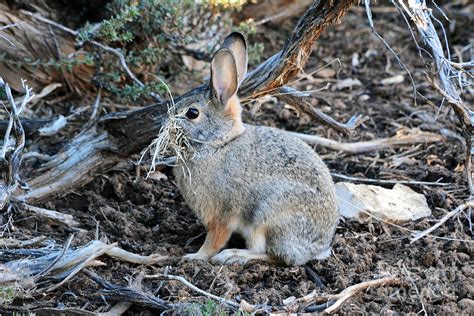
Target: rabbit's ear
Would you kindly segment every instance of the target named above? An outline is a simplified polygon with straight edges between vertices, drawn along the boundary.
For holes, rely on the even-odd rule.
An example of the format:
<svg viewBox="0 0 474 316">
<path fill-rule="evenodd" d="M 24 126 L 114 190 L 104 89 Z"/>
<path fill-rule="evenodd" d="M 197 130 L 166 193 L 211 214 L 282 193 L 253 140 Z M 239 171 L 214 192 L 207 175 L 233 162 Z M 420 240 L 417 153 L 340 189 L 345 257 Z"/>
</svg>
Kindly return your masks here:
<svg viewBox="0 0 474 316">
<path fill-rule="evenodd" d="M 232 51 L 226 48 L 221 48 L 214 56 L 211 63 L 211 84 L 213 95 L 223 106 L 226 106 L 230 98 L 236 94 L 238 86 L 238 75 L 235 61 Z"/>
<path fill-rule="evenodd" d="M 247 52 L 247 46 L 246 41 L 244 35 L 238 32 L 232 32 L 224 41 L 222 47 L 230 49 L 232 51 L 235 61 L 237 68 L 239 87 L 245 77 L 247 72 L 247 65 L 248 61 Z"/>
</svg>

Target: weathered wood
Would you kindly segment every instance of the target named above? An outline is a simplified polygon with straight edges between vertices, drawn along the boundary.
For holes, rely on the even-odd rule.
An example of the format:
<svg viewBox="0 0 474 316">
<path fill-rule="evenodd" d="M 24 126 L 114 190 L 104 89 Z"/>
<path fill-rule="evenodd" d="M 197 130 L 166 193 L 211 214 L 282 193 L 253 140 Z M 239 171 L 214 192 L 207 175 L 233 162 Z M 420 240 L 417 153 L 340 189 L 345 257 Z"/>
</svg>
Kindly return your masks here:
<svg viewBox="0 0 474 316">
<path fill-rule="evenodd" d="M 28 101 L 29 102 L 31 98 L 31 89 L 23 83 L 22 84 L 26 94 L 18 105 L 12 95 L 12 93 L 9 85 L 0 77 L 0 89 L 4 90 L 10 106 L 9 117 L 7 128 L 3 136 L 3 144 L 0 150 L 0 210 L 2 210 L 9 200 L 11 195 L 17 188 L 19 176 L 19 171 L 22 159 L 22 155 L 25 144 L 25 134 L 20 119 L 20 114 Z"/>
<path fill-rule="evenodd" d="M 29 85 L 36 91 L 53 82 L 60 82 L 71 91 L 80 95 L 85 91 L 95 90 L 96 88 L 92 80 L 95 70 L 94 66 L 89 65 L 84 58 L 86 52 L 84 49 L 76 50 L 76 38 L 62 30 L 53 29 L 48 25 L 38 21 L 23 12 L 10 10 L 6 4 L 0 4 L 0 25 L 16 25 L 2 31 L 2 36 L 8 40 L 0 40 L 0 51 L 2 55 L 0 61 L 0 73 L 4 80 L 11 85 L 13 90 L 21 93 L 22 87 L 19 78 L 27 79 Z M 69 66 L 73 71 L 68 70 L 68 65 L 64 60 L 72 61 L 71 56 L 75 57 L 79 62 Z"/>
<path fill-rule="evenodd" d="M 89 182 L 96 174 L 113 166 L 119 161 L 127 158 L 132 154 L 138 153 L 150 143 L 158 134 L 163 122 L 167 116 L 167 106 L 163 104 L 156 104 L 139 110 L 110 114 L 100 119 L 97 125 L 90 128 L 71 141 L 64 150 L 55 155 L 52 160 L 46 163 L 27 180 L 30 190 L 16 190 L 15 195 L 18 199 L 30 202 L 38 201 L 53 194 L 63 194 L 74 188 Z M 314 2 L 302 17 L 284 48 L 247 75 L 239 92 L 239 96 L 245 100 L 255 99 L 278 89 L 290 81 L 305 65 L 311 52 L 313 44 L 322 32 L 329 26 L 337 23 L 356 0 L 333 1 L 329 0 L 319 0 Z M 184 104 L 198 94 L 208 89 L 208 85 L 204 84 L 192 90 L 175 100 L 176 106 Z"/>
</svg>

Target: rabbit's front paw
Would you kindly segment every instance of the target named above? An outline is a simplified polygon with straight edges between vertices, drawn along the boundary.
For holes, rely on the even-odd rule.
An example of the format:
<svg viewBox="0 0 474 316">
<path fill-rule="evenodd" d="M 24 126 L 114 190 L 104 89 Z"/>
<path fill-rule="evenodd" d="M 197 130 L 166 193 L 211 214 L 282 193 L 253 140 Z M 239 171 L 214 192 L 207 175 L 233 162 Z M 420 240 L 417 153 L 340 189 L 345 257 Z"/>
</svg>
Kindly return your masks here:
<svg viewBox="0 0 474 316">
<path fill-rule="evenodd" d="M 198 253 L 187 254 L 183 256 L 183 259 L 188 261 L 195 260 L 202 260 L 207 261 L 209 258 L 210 257 L 206 254 L 201 253 L 197 252 Z"/>
</svg>

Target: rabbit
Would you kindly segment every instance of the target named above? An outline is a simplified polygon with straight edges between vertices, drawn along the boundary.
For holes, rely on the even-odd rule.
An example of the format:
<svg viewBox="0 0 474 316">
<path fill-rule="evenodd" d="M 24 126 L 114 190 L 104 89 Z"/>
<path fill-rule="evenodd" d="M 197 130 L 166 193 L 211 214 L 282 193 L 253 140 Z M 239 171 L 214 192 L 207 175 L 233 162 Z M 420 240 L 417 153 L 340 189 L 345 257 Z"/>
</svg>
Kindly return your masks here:
<svg viewBox="0 0 474 316">
<path fill-rule="evenodd" d="M 334 185 L 327 167 L 311 147 L 283 131 L 274 128 L 244 124 L 241 117 L 242 108 L 236 93 L 245 76 L 247 69 L 247 48 L 244 36 L 236 31 L 226 38 L 221 49 L 212 57 L 211 68 L 210 89 L 202 88 L 200 93 L 182 98 L 178 107 L 181 111 L 177 123 L 192 146 L 192 154 L 174 167 L 173 171 L 177 185 L 185 201 L 208 230 L 204 243 L 197 253 L 184 255 L 185 260 L 209 260 L 216 263 L 227 264 L 237 262 L 242 264 L 252 260 L 261 260 L 284 263 L 288 265 L 302 265 L 310 260 L 327 258 L 331 253 L 331 245 L 339 217 Z M 220 252 L 234 232 L 239 233 L 245 238 L 247 249 L 227 249 Z"/>
</svg>

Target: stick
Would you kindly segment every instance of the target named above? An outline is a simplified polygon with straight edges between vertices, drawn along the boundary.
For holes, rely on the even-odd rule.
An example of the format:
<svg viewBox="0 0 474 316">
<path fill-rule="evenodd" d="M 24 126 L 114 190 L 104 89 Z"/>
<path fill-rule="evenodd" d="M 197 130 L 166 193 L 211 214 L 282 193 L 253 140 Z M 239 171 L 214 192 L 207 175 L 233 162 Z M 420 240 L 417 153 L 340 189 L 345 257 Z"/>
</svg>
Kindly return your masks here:
<svg viewBox="0 0 474 316">
<path fill-rule="evenodd" d="M 363 122 L 365 118 L 361 115 L 354 116 L 349 119 L 346 123 L 341 123 L 319 110 L 314 108 L 311 104 L 309 100 L 312 96 L 308 93 L 304 93 L 293 88 L 285 86 L 279 89 L 276 94 L 277 98 L 307 114 L 318 122 L 319 122 L 332 128 L 338 132 L 345 133 L 349 133 L 352 131 Z"/>
<path fill-rule="evenodd" d="M 460 205 L 456 208 L 441 218 L 436 224 L 429 228 L 421 232 L 417 233 L 412 233 L 413 238 L 411 239 L 410 243 L 413 243 L 418 240 L 426 236 L 435 230 L 452 217 L 465 210 L 465 209 L 474 207 L 474 202 L 472 201 L 471 201 L 464 204 Z"/>
<path fill-rule="evenodd" d="M 73 269 L 66 278 L 65 278 L 59 283 L 48 288 L 45 292 L 50 292 L 56 289 L 64 284 L 68 281 L 75 275 L 83 269 L 91 262 L 95 260 L 98 257 L 104 254 L 109 250 L 117 246 L 118 245 L 117 243 L 113 243 L 113 244 L 105 246 L 104 248 L 92 254 L 82 262 Z"/>
<path fill-rule="evenodd" d="M 153 254 L 148 256 L 144 256 L 129 252 L 119 247 L 115 247 L 107 251 L 107 255 L 117 259 L 131 263 L 138 264 L 148 265 L 152 265 L 169 258 L 168 256 L 162 256 L 157 254 Z"/>
<path fill-rule="evenodd" d="M 25 203 L 21 203 L 21 204 L 25 209 L 26 210 L 36 215 L 36 216 L 46 218 L 52 220 L 52 221 L 60 223 L 70 227 L 75 227 L 79 226 L 79 222 L 76 221 L 72 215 L 68 214 L 64 214 L 59 212 L 38 207 L 30 205 Z"/>
<path fill-rule="evenodd" d="M 313 310 L 312 304 L 319 303 L 324 303 L 330 305 L 330 306 L 324 309 L 324 313 L 331 313 L 335 311 L 347 300 L 359 292 L 368 288 L 391 285 L 399 285 L 403 282 L 398 278 L 394 276 L 390 276 L 379 279 L 364 282 L 348 287 L 338 294 L 326 295 L 321 295 L 318 291 L 314 290 L 309 294 L 293 300 L 286 304 L 285 309 L 288 310 L 295 310 L 301 305 L 305 305 L 307 310 Z M 318 305 L 315 309 L 320 310 L 325 305 Z"/>
<path fill-rule="evenodd" d="M 133 289 L 131 288 L 113 284 L 97 275 L 97 274 L 87 269 L 82 272 L 87 276 L 94 282 L 103 288 L 100 292 L 101 299 L 104 299 L 116 301 L 124 301 L 148 306 L 154 308 L 162 310 L 166 310 L 171 308 L 182 307 L 183 304 L 176 304 L 169 303 L 153 295 L 140 290 L 135 288 Z"/>
<path fill-rule="evenodd" d="M 46 274 L 53 269 L 55 265 L 64 255 L 69 248 L 71 244 L 73 237 L 74 239 L 74 234 L 71 234 L 68 238 L 62 250 L 56 258 L 42 271 L 35 275 L 35 279 L 39 279 L 41 277 Z"/>
<path fill-rule="evenodd" d="M 332 176 L 338 178 L 351 181 L 370 183 L 389 184 L 406 184 L 417 185 L 440 186 L 446 186 L 450 185 L 450 183 L 438 182 L 431 182 L 411 180 L 395 180 L 377 179 L 373 179 L 354 177 L 340 174 L 336 173 L 331 173 Z"/>
<path fill-rule="evenodd" d="M 386 277 L 381 279 L 363 282 L 349 287 L 344 290 L 340 293 L 331 297 L 331 299 L 337 299 L 337 301 L 331 306 L 322 311 L 329 314 L 334 312 L 341 307 L 344 302 L 359 292 L 365 290 L 369 288 L 376 287 L 391 285 L 397 285 L 401 284 L 401 280 L 393 276 L 389 276 L 391 277 Z"/>
<path fill-rule="evenodd" d="M 444 137 L 440 135 L 432 133 L 420 131 L 416 131 L 416 134 L 403 135 L 399 135 L 387 138 L 378 139 L 370 141 L 366 141 L 351 143 L 340 143 L 336 141 L 318 136 L 292 132 L 287 132 L 290 134 L 312 145 L 319 145 L 333 150 L 346 152 L 352 154 L 358 154 L 378 150 L 422 143 L 427 143 L 440 142 L 444 140 Z"/>
<path fill-rule="evenodd" d="M 168 275 L 160 274 L 156 274 L 154 275 L 146 275 L 145 278 L 148 279 L 164 279 L 178 281 L 187 287 L 196 292 L 207 297 L 220 303 L 228 306 L 234 308 L 240 308 L 240 304 L 234 301 L 225 299 L 215 295 L 207 292 L 195 286 L 182 277 L 166 274 Z"/>
</svg>

